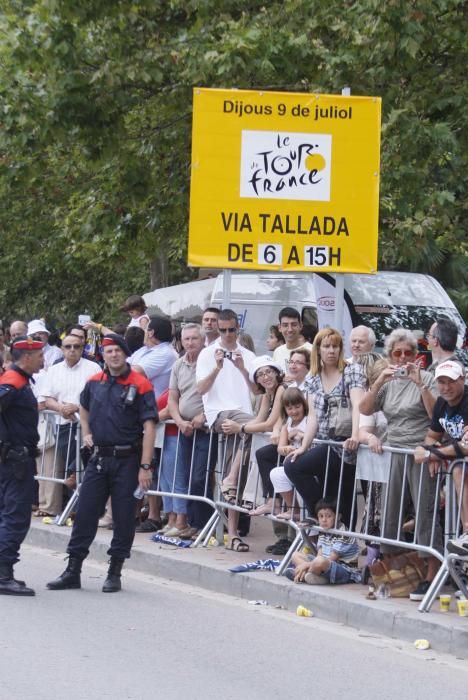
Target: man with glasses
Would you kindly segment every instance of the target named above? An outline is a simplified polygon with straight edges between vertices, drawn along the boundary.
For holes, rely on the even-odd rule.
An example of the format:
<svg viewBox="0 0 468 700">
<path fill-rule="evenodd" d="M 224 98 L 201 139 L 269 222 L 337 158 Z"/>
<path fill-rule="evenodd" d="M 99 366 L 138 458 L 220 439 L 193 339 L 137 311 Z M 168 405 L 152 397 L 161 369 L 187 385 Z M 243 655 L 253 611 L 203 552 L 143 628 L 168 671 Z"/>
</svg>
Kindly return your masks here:
<svg viewBox="0 0 468 700">
<path fill-rule="evenodd" d="M 448 360 L 456 360 L 455 353 L 458 335 L 458 329 L 455 323 L 449 319 L 440 317 L 432 324 L 429 331 L 426 335 L 429 349 L 432 355 L 432 364 L 427 368 L 433 375 L 436 369 L 439 364 Z"/>
<path fill-rule="evenodd" d="M 42 395 L 45 400 L 45 408 L 58 413 L 58 451 L 67 473 L 67 487 L 74 488 L 76 484 L 76 465 L 75 461 L 76 449 L 76 415 L 79 411 L 79 397 L 89 377 L 100 371 L 100 366 L 96 363 L 82 357 L 84 346 L 81 339 L 71 333 L 62 340 L 62 349 L 65 360 L 50 367 L 45 376 L 42 388 Z M 42 490 L 47 482 L 40 481 L 40 499 Z"/>
<path fill-rule="evenodd" d="M 225 418 L 244 423 L 252 418 L 252 407 L 250 397 L 250 391 L 253 387 L 249 380 L 249 372 L 255 355 L 237 342 L 239 327 L 237 315 L 233 310 L 225 309 L 220 312 L 218 326 L 220 337 L 215 343 L 203 349 L 198 358 L 196 375 L 198 392 L 203 395 L 203 401 L 207 422 L 210 427 L 215 425 L 215 429 L 221 428 L 221 424 Z M 233 413 L 243 415 L 235 418 Z"/>
<path fill-rule="evenodd" d="M 232 309 L 223 309 L 219 315 L 218 321 L 219 339 L 201 351 L 197 361 L 196 376 L 198 392 L 202 395 L 205 415 L 208 426 L 218 432 L 223 432 L 222 424 L 227 419 L 235 421 L 243 425 L 253 418 L 250 391 L 256 388 L 250 383 L 249 374 L 255 357 L 254 353 L 237 343 L 239 324 L 237 315 Z M 237 536 L 238 513 L 229 509 L 228 532 L 231 550 L 241 551 L 240 547 L 246 546 Z"/>
</svg>

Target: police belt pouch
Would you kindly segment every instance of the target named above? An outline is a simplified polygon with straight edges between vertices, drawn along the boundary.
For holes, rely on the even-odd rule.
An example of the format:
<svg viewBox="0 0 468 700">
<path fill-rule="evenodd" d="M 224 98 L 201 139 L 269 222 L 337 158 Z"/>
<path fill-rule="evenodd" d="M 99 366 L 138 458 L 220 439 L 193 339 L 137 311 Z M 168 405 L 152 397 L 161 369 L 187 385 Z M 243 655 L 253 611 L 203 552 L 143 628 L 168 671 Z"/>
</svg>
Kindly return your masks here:
<svg viewBox="0 0 468 700">
<path fill-rule="evenodd" d="M 345 394 L 344 380 L 342 376 L 341 385 L 341 395 L 332 395 L 328 397 L 328 414 L 329 432 L 330 438 L 335 440 L 346 439 L 352 435 L 352 408 L 350 399 Z"/>
<path fill-rule="evenodd" d="M 373 563 L 370 567 L 370 571 L 375 586 L 378 587 L 383 584 L 389 587 L 391 597 L 408 597 L 411 592 L 416 588 L 420 582 L 425 580 L 427 565 L 426 560 L 418 556 L 417 552 L 407 552 L 384 560 L 379 560 Z"/>
<path fill-rule="evenodd" d="M 11 465 L 14 475 L 17 480 L 24 480 L 26 476 L 28 468 L 28 465 L 31 459 L 29 451 L 26 447 L 20 447 L 12 447 L 2 450 L 2 460 Z M 5 452 L 5 456 L 3 456 L 3 452 Z"/>
</svg>

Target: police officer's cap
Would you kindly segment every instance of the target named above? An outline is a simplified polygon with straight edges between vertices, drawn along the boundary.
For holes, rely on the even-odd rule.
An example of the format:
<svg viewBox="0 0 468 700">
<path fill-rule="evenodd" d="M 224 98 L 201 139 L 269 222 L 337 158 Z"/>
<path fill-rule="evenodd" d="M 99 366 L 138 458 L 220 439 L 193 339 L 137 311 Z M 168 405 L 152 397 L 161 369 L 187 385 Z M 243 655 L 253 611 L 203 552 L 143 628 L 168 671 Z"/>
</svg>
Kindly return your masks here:
<svg viewBox="0 0 468 700">
<path fill-rule="evenodd" d="M 30 336 L 19 336 L 12 342 L 11 347 L 12 350 L 25 350 L 30 351 L 43 349 L 44 345 L 43 341 L 37 340 Z"/>
<path fill-rule="evenodd" d="M 102 348 L 114 345 L 118 345 L 123 351 L 128 358 L 131 354 L 129 348 L 124 338 L 120 335 L 113 333 L 104 336 L 102 343 Z"/>
</svg>

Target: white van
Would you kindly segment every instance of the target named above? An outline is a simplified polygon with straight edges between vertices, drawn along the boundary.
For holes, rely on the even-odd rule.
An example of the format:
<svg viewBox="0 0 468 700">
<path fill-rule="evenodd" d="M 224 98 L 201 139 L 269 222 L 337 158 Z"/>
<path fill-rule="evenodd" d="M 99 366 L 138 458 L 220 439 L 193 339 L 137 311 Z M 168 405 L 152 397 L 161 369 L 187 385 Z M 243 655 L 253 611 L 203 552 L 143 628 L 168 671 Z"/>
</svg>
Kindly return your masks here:
<svg viewBox="0 0 468 700">
<path fill-rule="evenodd" d="M 465 325 L 455 306 L 441 285 L 433 278 L 425 274 L 384 271 L 373 275 L 345 274 L 345 298 L 350 309 L 353 326 L 363 324 L 372 327 L 381 347 L 384 337 L 394 328 L 403 327 L 425 334 L 437 315 L 443 315 L 453 320 L 459 328 L 459 342 L 460 346 L 465 332 Z M 230 307 L 238 313 L 241 327 L 253 337 L 257 354 L 266 353 L 266 342 L 270 326 L 278 323 L 278 313 L 284 306 L 292 306 L 300 312 L 304 324 L 317 328 L 316 300 L 312 273 L 295 273 L 241 272 L 233 271 L 231 275 Z M 180 321 L 199 320 L 203 309 L 209 306 L 223 307 L 223 275 L 219 274 L 216 278 L 192 282 L 162 289 L 143 295 L 151 312 L 162 313 Z"/>
</svg>

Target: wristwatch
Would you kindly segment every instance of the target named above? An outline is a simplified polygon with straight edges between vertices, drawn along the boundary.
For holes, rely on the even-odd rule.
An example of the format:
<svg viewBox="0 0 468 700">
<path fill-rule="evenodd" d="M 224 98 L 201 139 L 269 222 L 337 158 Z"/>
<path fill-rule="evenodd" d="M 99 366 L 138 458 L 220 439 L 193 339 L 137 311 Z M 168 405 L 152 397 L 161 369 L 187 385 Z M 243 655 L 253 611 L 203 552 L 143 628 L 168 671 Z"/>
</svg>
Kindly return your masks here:
<svg viewBox="0 0 468 700">
<path fill-rule="evenodd" d="M 145 464 L 140 464 L 140 468 L 146 471 L 149 471 L 153 469 L 152 465 L 148 463 L 143 463 Z"/>
</svg>

